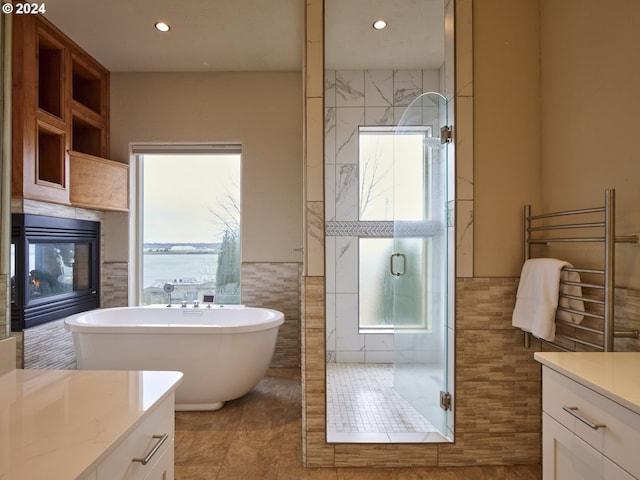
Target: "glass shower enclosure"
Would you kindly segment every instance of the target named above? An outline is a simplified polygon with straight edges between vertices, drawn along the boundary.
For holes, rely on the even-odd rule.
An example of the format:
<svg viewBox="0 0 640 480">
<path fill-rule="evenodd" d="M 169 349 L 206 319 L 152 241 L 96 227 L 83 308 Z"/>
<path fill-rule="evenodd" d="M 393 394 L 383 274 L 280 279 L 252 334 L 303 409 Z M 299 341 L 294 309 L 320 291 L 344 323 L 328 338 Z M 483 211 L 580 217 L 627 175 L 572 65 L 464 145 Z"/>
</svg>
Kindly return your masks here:
<svg viewBox="0 0 640 480">
<path fill-rule="evenodd" d="M 448 248 L 447 208 L 448 110 L 447 99 L 438 92 L 427 92 L 415 99 L 403 115 L 395 131 L 396 149 L 393 162 L 394 196 L 394 223 L 393 250 L 389 259 L 389 273 L 393 280 L 392 312 L 394 339 L 394 388 L 442 434 L 447 436 L 450 401 L 448 382 L 448 344 L 447 340 L 448 296 Z"/>
</svg>

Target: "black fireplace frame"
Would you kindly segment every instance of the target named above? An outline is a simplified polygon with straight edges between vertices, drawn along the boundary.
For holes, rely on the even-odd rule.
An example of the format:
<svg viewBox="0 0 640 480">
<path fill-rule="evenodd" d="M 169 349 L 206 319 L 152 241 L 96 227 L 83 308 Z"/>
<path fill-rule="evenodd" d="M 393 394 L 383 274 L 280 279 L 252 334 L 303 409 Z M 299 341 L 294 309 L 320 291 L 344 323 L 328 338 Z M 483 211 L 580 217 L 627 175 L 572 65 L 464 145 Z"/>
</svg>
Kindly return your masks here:
<svg viewBox="0 0 640 480">
<path fill-rule="evenodd" d="M 84 311 L 99 308 L 100 304 L 100 222 L 29 214 L 12 214 L 12 242 L 15 256 L 14 273 L 12 281 L 11 325 L 12 331 L 19 331 Z M 27 298 L 30 284 L 28 258 L 29 245 L 33 243 L 64 243 L 67 242 L 81 242 L 89 245 L 89 288 L 47 296 L 43 298 Z"/>
</svg>

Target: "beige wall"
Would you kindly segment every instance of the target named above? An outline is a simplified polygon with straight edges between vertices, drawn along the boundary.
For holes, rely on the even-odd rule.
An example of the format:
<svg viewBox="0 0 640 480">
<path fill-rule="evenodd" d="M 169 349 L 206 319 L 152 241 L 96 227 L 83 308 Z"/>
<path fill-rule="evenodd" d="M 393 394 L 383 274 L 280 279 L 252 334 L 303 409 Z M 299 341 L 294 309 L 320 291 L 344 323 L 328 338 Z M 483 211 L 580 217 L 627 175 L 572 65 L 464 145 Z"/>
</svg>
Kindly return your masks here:
<svg viewBox="0 0 640 480">
<path fill-rule="evenodd" d="M 637 52 L 640 41 L 640 1 L 631 0 L 541 0 L 541 149 L 542 199 L 545 210 L 558 210 L 603 205 L 605 188 L 616 188 L 617 235 L 629 235 L 640 231 L 640 157 L 637 146 L 640 105 L 640 57 Z M 616 249 L 616 286 L 640 289 L 640 247 L 620 243 Z"/>
<path fill-rule="evenodd" d="M 539 204 L 541 183 L 540 170 L 539 55 L 538 16 L 538 0 L 481 0 L 473 3 L 474 95 L 474 277 L 519 276 L 523 260 L 522 218 L 523 204 Z"/>
<path fill-rule="evenodd" d="M 128 163 L 130 142 L 237 142 L 242 144 L 242 262 L 301 262 L 303 257 L 295 249 L 302 246 L 302 84 L 300 72 L 230 72 L 226 73 L 115 73 L 111 75 L 111 155 L 114 160 Z M 106 221 L 118 234 L 108 239 L 106 256 L 109 261 L 127 261 L 126 215 L 111 214 Z"/>
<path fill-rule="evenodd" d="M 635 0 L 531 0 L 514 2 L 509 0 L 484 0 L 474 5 L 474 277 L 519 276 L 522 260 L 522 205 L 530 203 L 535 213 L 603 205 L 605 188 L 616 188 L 617 235 L 630 235 L 640 231 L 640 189 L 638 183 L 640 168 L 634 140 L 637 135 L 637 113 L 640 109 L 640 59 L 634 49 L 640 42 L 640 3 Z M 616 250 L 616 286 L 640 289 L 640 248 L 619 243 Z M 585 256 L 599 255 L 590 249 Z M 574 261 L 582 260 L 579 253 Z"/>
</svg>

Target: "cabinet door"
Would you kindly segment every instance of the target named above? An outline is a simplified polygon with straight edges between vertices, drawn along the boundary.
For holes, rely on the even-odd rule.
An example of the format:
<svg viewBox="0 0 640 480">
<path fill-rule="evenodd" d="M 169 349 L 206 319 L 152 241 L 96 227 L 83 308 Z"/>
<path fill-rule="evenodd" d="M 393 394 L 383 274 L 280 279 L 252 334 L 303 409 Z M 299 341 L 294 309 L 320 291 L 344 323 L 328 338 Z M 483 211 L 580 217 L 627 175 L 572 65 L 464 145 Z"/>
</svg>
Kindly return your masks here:
<svg viewBox="0 0 640 480">
<path fill-rule="evenodd" d="M 640 458 L 637 445 L 640 444 L 640 415 L 616 403 L 610 399 L 547 367 L 543 367 L 543 410 L 553 418 L 591 446 L 602 453 L 620 467 L 636 476 L 640 476 Z M 563 407 L 575 407 L 578 414 L 592 422 L 606 425 L 606 427 L 594 429 L 565 411 Z"/>
<path fill-rule="evenodd" d="M 635 480 L 632 476 L 612 462 L 598 451 L 582 440 L 547 414 L 543 412 L 543 480 Z"/>
</svg>

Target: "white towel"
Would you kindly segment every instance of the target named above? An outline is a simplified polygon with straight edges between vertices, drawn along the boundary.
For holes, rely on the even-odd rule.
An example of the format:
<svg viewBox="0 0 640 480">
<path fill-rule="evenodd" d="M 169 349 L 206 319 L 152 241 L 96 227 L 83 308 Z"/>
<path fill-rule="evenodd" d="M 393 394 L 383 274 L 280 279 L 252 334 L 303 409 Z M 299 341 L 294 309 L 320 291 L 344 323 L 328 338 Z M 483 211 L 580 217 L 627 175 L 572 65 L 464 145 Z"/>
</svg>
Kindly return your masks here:
<svg viewBox="0 0 640 480">
<path fill-rule="evenodd" d="M 578 272 L 568 272 L 562 269 L 560 276 L 560 286 L 559 290 L 560 294 L 559 303 L 558 301 L 559 307 L 569 308 L 576 311 L 585 312 L 584 301 L 578 299 L 562 297 L 563 294 L 578 297 L 582 297 L 582 290 L 581 286 L 573 285 L 566 285 L 562 283 L 563 281 L 580 282 L 580 276 Z M 558 319 L 571 323 L 578 324 L 583 320 L 584 316 L 579 314 L 560 310 L 557 310 L 555 317 Z"/>
<path fill-rule="evenodd" d="M 528 259 L 523 266 L 517 293 L 516 302 L 512 317 L 512 325 L 525 331 L 530 332 L 536 337 L 551 341 L 555 338 L 555 319 L 559 298 L 561 270 L 565 267 L 573 267 L 569 262 L 551 258 Z M 561 312 L 565 315 L 571 315 L 567 312 Z M 564 286 L 568 288 L 573 286 Z"/>
</svg>

